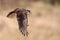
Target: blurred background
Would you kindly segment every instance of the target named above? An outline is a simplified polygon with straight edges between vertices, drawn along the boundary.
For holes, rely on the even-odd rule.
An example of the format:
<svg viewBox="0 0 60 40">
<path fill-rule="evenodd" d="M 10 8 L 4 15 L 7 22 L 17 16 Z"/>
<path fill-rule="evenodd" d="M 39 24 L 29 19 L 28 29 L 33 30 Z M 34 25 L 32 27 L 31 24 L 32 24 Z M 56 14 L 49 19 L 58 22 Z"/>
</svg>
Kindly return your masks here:
<svg viewBox="0 0 60 40">
<path fill-rule="evenodd" d="M 1 40 L 5 40 L 6 39 L 6 40 L 60 40 L 60 0 L 0 0 L 0 15 L 5 16 L 11 11 L 14 10 L 15 8 L 25 8 L 25 9 L 29 9 L 31 11 L 32 14 L 28 15 L 28 18 L 29 20 L 28 20 L 28 24 L 30 25 L 28 27 L 29 36 L 27 37 L 21 36 L 19 33 L 17 34 L 15 33 L 16 31 L 14 31 L 15 32 L 10 34 L 9 32 L 8 35 L 6 34 L 6 35 L 4 34 L 5 36 L 2 36 Z M 3 38 L 4 37 L 4 39 Z M 17 36 L 18 35 L 18 36 Z M 6 36 L 7 36 L 7 37 Z M 6 37 L 6 38 L 5 38 Z M 17 39 L 16 39 L 17 38 Z"/>
</svg>

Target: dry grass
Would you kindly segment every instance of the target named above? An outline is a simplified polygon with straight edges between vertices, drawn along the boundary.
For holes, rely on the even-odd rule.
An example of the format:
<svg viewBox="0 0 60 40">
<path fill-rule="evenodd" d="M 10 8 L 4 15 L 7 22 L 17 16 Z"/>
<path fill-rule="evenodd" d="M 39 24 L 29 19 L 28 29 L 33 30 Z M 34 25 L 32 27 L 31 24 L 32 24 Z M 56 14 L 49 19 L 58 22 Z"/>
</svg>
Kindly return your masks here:
<svg viewBox="0 0 60 40">
<path fill-rule="evenodd" d="M 21 33 L 18 31 L 18 28 L 17 25 L 16 26 L 14 22 L 11 21 L 9 21 L 6 19 L 2 21 L 2 19 L 0 19 L 2 24 L 1 25 L 5 25 L 4 27 L 7 29 L 2 29 L 1 33 L 0 33 L 0 40 L 60 40 L 60 11 L 59 10 L 60 10 L 60 8 L 57 7 L 53 7 L 51 5 L 48 5 L 41 2 L 38 2 L 38 3 L 32 3 L 31 7 L 28 7 L 27 9 L 30 9 L 31 10 L 32 14 L 29 16 L 29 27 L 28 27 L 29 36 L 28 37 L 25 37 L 23 35 L 21 35 Z M 4 23 L 2 23 L 3 21 L 6 21 L 5 24 Z M 7 13 L 7 11 L 3 11 Z M 11 19 L 8 19 L 11 20 Z M 14 24 L 12 25 L 12 24 Z M 4 18 L 3 19 L 4 19 Z M 6 24 L 7 23 L 7 24 Z M 6 24 L 6 25 L 5 25 Z M 5 26 L 6 26 L 6 27 Z M 7 26 L 8 26 L 8 27 Z M 5 30 L 5 31 L 4 31 Z"/>
</svg>

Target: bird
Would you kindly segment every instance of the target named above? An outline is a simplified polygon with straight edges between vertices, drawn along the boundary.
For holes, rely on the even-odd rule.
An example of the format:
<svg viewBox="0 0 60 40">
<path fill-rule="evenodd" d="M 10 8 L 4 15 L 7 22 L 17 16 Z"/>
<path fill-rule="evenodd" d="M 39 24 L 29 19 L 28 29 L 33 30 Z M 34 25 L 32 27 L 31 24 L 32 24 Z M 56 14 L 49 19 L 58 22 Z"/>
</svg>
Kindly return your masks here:
<svg viewBox="0 0 60 40">
<path fill-rule="evenodd" d="M 8 18 L 14 16 L 13 15 L 17 18 L 17 20 L 20 32 L 25 36 L 29 36 L 27 35 L 29 34 L 27 30 L 28 23 L 28 19 L 27 15 L 30 14 L 31 11 L 23 8 L 17 8 L 12 11 L 8 13 L 10 14 L 7 15 Z M 11 15 L 12 15 L 13 16 L 11 16 Z M 17 16 L 15 16 L 15 15 L 16 15 Z"/>
</svg>

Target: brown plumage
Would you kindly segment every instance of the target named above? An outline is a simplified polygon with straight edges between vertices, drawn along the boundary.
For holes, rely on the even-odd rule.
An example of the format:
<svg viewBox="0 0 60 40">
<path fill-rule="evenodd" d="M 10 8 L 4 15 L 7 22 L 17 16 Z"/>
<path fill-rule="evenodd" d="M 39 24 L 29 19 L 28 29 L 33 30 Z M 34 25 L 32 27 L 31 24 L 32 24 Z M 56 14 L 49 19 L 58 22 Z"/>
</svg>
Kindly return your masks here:
<svg viewBox="0 0 60 40">
<path fill-rule="evenodd" d="M 30 10 L 22 9 L 16 8 L 16 9 L 8 14 L 7 17 L 11 16 L 13 13 L 13 15 L 16 14 L 17 22 L 18 20 L 19 29 L 25 37 L 26 34 L 27 35 L 28 35 L 27 28 L 28 24 L 28 20 L 27 15 L 29 11 L 30 13 Z"/>
</svg>

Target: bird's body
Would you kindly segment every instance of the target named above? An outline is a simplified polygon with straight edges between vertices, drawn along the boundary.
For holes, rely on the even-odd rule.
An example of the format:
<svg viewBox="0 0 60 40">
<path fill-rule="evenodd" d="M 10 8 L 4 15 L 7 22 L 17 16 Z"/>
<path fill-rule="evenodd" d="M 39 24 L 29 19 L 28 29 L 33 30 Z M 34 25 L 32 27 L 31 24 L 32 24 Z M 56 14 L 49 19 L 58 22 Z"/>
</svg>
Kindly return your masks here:
<svg viewBox="0 0 60 40">
<path fill-rule="evenodd" d="M 7 17 L 11 16 L 13 13 L 17 16 L 14 17 L 16 17 L 18 22 L 19 28 L 22 33 L 22 34 L 27 35 L 28 35 L 27 28 L 28 22 L 27 13 L 31 11 L 30 10 L 22 9 L 16 8 L 16 9 L 8 14 Z"/>
</svg>

